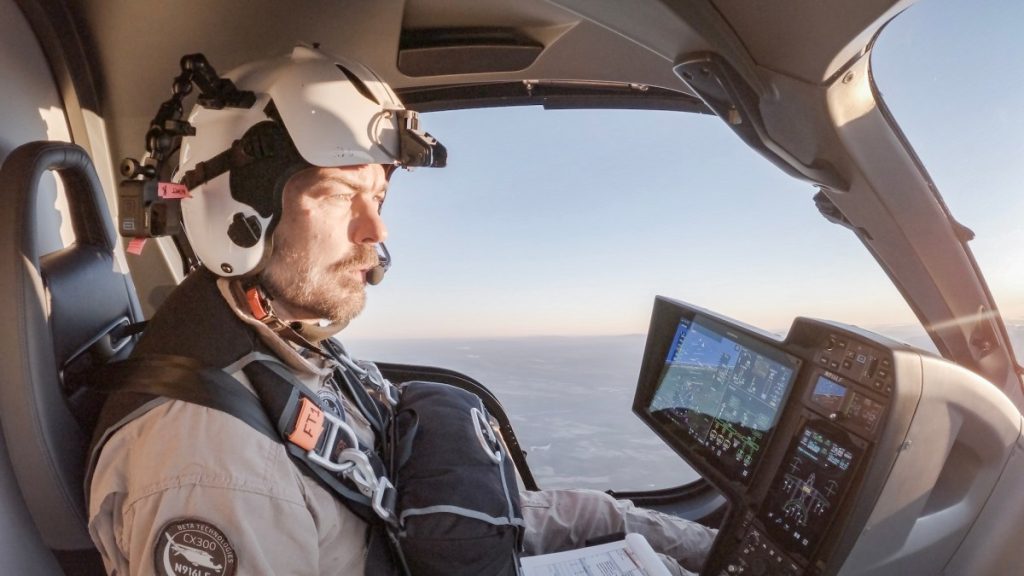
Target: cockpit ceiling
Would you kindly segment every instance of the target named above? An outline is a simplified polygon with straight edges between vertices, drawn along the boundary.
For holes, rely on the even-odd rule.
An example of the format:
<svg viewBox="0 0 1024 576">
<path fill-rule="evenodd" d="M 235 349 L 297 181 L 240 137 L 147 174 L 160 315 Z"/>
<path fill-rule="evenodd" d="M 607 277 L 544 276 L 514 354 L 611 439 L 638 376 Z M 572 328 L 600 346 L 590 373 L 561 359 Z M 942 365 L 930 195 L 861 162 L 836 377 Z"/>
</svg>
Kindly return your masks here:
<svg viewBox="0 0 1024 576">
<path fill-rule="evenodd" d="M 765 2 L 746 0 L 713 0 L 715 6 L 741 39 L 746 50 L 759 66 L 813 83 L 823 83 L 856 57 L 871 41 L 882 25 L 917 0 L 785 0 Z"/>
<path fill-rule="evenodd" d="M 134 153 L 159 102 L 167 98 L 182 55 L 202 51 L 217 70 L 223 73 L 245 62 L 286 53 L 298 42 L 319 43 L 324 50 L 366 63 L 396 88 L 533 79 L 616 81 L 687 91 L 686 87 L 672 72 L 672 57 L 651 50 L 609 28 L 593 22 L 553 2 L 542 0 L 373 0 L 309 0 L 285 3 L 279 0 L 181 0 L 174 2 L 125 2 L 118 0 L 68 0 L 93 71 L 101 114 L 106 118 L 114 154 Z M 436 76 L 412 76 L 401 73 L 396 62 L 403 32 L 441 29 L 509 29 L 543 48 L 534 61 L 524 70 Z M 694 34 L 679 41 L 686 49 L 707 50 L 709 46 Z M 665 10 L 641 12 L 652 18 L 663 17 Z"/>
<path fill-rule="evenodd" d="M 658 0 L 623 2 L 619 0 L 310 0 L 299 2 L 272 0 L 195 0 L 132 2 L 117 0 L 66 0 L 92 70 L 100 114 L 106 119 L 115 154 L 133 153 L 157 104 L 167 97 L 181 55 L 202 51 L 220 73 L 251 60 L 286 53 L 297 42 L 319 43 L 324 50 L 366 63 L 397 89 L 530 80 L 621 82 L 691 93 L 672 72 L 672 65 L 685 55 L 715 50 L 752 80 L 758 65 L 817 82 L 851 42 L 878 27 L 880 17 L 901 7 L 910 0 L 775 0 L 769 3 L 744 0 Z M 519 39 L 527 48 L 512 55 L 499 71 L 485 69 L 490 55 L 482 55 L 460 72 L 399 66 L 401 47 L 414 37 L 420 39 L 451 30 L 480 32 Z M 59 7 L 63 0 L 47 0 L 47 4 Z M 423 53 L 420 62 L 430 62 L 430 53 Z"/>
<path fill-rule="evenodd" d="M 298 3 L 264 0 L 213 2 L 206 0 L 183 0 L 176 2 L 122 2 L 118 0 L 70 0 L 94 52 L 103 88 L 100 99 L 119 113 L 148 114 L 154 103 L 165 97 L 172 77 L 178 72 L 178 59 L 185 53 L 203 52 L 219 71 L 226 71 L 246 61 L 286 53 L 297 42 L 319 42 L 324 50 L 366 63 L 397 88 L 454 83 L 452 76 L 412 77 L 401 73 L 397 67 L 398 51 L 403 32 L 445 29 L 510 29 L 543 46 L 543 50 L 531 66 L 519 71 L 460 75 L 456 81 L 469 83 L 529 79 L 620 81 L 682 90 L 686 88 L 671 71 L 672 57 L 659 54 L 609 29 L 545 0 L 508 2 L 504 0 L 379 0 L 310 0 Z M 695 36 L 683 41 L 691 50 L 706 50 L 708 45 Z"/>
</svg>

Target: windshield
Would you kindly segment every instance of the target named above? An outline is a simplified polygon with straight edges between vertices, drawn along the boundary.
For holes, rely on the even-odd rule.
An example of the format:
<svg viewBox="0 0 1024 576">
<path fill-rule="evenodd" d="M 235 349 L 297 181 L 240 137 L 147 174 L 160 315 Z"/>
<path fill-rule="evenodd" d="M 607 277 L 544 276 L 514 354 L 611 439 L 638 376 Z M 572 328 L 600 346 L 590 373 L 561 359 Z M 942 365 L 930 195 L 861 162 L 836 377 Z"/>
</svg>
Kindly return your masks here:
<svg viewBox="0 0 1024 576">
<path fill-rule="evenodd" d="M 1005 321 L 1019 363 L 1024 346 L 1024 230 L 1024 196 L 1021 192 L 1021 162 L 1024 157 L 1024 120 L 1019 111 L 1024 82 L 1024 42 L 1020 41 L 1020 25 L 1024 20 L 1024 4 L 1016 0 L 973 2 L 966 0 L 927 0 L 913 5 L 882 30 L 872 54 L 872 67 L 876 84 L 904 133 L 927 169 L 955 219 L 975 232 L 976 236 L 969 244 Z"/>
<path fill-rule="evenodd" d="M 920 345 L 930 344 L 905 301 L 852 233 L 825 220 L 814 207 L 814 187 L 790 178 L 748 148 L 717 117 L 684 113 L 629 110 L 548 111 L 534 107 L 427 113 L 422 123 L 449 148 L 449 166 L 442 170 L 424 169 L 395 175 L 384 211 L 394 265 L 382 284 L 369 290 L 366 311 L 342 335 L 354 355 L 375 360 L 433 365 L 460 370 L 491 388 L 506 407 L 540 486 L 645 489 L 673 487 L 698 478 L 630 412 L 654 296 L 660 294 L 687 301 L 783 335 L 796 315 L 814 316 L 865 326 Z"/>
</svg>

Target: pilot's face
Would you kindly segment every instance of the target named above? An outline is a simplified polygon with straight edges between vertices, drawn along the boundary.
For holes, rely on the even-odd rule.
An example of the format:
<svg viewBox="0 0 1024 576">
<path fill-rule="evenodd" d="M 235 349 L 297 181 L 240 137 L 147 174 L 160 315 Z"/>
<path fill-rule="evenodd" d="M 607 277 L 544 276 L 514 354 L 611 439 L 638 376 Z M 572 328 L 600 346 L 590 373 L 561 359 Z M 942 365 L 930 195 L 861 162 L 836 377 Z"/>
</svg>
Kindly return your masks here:
<svg viewBox="0 0 1024 576">
<path fill-rule="evenodd" d="M 378 211 L 386 193 L 387 179 L 382 165 L 373 164 L 339 168 L 309 168 L 293 176 L 285 186 L 282 201 L 282 215 L 273 235 L 274 250 L 263 276 L 264 285 L 274 298 L 278 313 L 290 320 L 308 320 L 324 318 L 343 326 L 362 311 L 365 301 L 366 273 L 378 263 L 374 245 L 385 240 L 387 231 Z"/>
</svg>

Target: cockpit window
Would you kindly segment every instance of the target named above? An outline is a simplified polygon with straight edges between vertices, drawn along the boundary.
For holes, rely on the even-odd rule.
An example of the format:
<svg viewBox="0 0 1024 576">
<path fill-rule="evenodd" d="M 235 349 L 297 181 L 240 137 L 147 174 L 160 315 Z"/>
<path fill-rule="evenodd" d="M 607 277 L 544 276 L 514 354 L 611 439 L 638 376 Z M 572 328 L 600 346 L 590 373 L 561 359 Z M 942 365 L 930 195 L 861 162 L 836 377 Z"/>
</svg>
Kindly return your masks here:
<svg viewBox="0 0 1024 576">
<path fill-rule="evenodd" d="M 804 315 L 859 325 L 920 345 L 930 345 L 919 322 L 889 280 L 851 231 L 824 220 L 813 203 L 814 187 L 785 175 L 745 145 L 715 116 L 677 112 L 630 110 L 545 110 L 536 107 L 430 112 L 422 121 L 450 150 L 447 169 L 396 173 L 384 213 L 394 265 L 381 285 L 369 289 L 366 310 L 343 334 L 353 354 L 371 359 L 449 367 L 479 379 L 496 393 L 510 415 L 540 486 L 643 490 L 681 485 L 698 478 L 630 412 L 654 297 L 660 294 L 705 307 L 783 336 L 796 316 Z"/>
<path fill-rule="evenodd" d="M 1024 158 L 1024 117 L 1019 113 L 1024 85 L 1024 45 L 1019 38 L 1019 25 L 1024 19 L 1024 4 L 1013 0 L 974 2 L 967 0 L 931 0 L 914 4 L 885 28 L 878 39 L 871 58 L 875 81 L 904 133 L 927 169 L 955 219 L 977 234 L 969 245 L 1005 321 L 1018 361 L 1024 360 L 1024 202 L 1021 165 Z"/>
</svg>

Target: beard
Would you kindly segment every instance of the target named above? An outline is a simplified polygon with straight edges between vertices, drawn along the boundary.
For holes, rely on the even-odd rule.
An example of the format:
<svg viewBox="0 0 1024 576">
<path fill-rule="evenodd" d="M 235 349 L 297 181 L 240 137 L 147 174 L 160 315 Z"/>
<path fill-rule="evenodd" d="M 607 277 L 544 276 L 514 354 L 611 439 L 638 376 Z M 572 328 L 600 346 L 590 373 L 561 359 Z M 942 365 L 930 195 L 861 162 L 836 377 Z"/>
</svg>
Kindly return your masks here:
<svg viewBox="0 0 1024 576">
<path fill-rule="evenodd" d="M 351 271 L 369 268 L 378 264 L 378 258 L 374 249 L 366 245 L 354 245 L 351 255 L 338 262 L 328 265 L 316 262 L 307 250 L 295 250 L 285 242 L 277 245 L 262 275 L 262 285 L 274 300 L 279 301 L 290 310 L 309 314 L 326 319 L 343 328 L 362 311 L 365 305 L 365 284 L 352 275 Z"/>
</svg>

